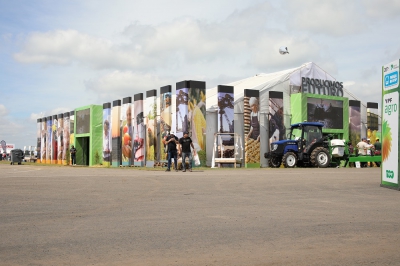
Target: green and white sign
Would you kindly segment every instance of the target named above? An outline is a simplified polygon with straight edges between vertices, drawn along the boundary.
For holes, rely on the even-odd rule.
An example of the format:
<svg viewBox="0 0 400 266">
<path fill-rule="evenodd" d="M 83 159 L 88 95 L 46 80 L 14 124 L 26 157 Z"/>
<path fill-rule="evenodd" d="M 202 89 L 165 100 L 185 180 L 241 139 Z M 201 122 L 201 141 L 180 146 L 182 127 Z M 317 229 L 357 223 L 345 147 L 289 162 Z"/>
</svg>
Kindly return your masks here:
<svg viewBox="0 0 400 266">
<path fill-rule="evenodd" d="M 399 139 L 399 60 L 397 60 L 382 67 L 382 73 L 382 166 L 382 174 L 381 185 L 383 186 L 399 188 L 399 175 L 398 166 L 399 144 L 398 137 Z"/>
</svg>

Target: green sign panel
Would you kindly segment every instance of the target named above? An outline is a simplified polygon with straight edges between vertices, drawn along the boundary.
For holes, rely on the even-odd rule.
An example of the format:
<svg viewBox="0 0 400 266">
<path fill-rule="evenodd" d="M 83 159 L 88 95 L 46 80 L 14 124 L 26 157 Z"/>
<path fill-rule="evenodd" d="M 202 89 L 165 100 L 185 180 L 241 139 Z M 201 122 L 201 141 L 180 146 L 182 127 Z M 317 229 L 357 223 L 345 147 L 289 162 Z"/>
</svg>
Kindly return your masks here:
<svg viewBox="0 0 400 266">
<path fill-rule="evenodd" d="M 399 174 L 398 167 L 399 143 L 398 139 L 399 137 L 399 117 L 398 113 L 399 103 L 399 59 L 382 67 L 382 146 L 382 172 L 381 185 L 390 187 L 399 188 L 398 178 Z"/>
</svg>

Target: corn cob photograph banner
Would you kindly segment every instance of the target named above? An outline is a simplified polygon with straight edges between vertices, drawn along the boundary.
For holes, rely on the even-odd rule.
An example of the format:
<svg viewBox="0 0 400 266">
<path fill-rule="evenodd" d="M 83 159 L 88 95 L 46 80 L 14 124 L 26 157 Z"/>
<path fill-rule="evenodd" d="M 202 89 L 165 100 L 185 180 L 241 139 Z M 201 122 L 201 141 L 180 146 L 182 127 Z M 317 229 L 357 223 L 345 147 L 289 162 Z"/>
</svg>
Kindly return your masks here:
<svg viewBox="0 0 400 266">
<path fill-rule="evenodd" d="M 111 151 L 111 158 L 112 166 L 115 167 L 119 167 L 121 163 L 121 150 L 120 146 L 121 140 L 120 129 L 121 121 L 120 123 L 121 104 L 121 100 L 114 100 L 111 115 L 112 115 L 111 120 L 112 120 L 111 125 L 111 134 L 112 138 Z"/>
<path fill-rule="evenodd" d="M 171 130 L 172 122 L 172 87 L 171 85 L 167 85 L 160 88 L 160 131 L 159 156 L 159 160 L 165 162 L 167 159 L 167 154 L 164 149 L 166 147 L 163 143 L 163 139 L 168 135 Z"/>
<path fill-rule="evenodd" d="M 259 103 L 259 90 L 254 90 L 244 89 L 244 123 L 245 145 L 245 168 L 260 168 L 260 126 Z"/>
<path fill-rule="evenodd" d="M 146 128 L 146 143 L 145 141 L 146 146 L 145 151 L 146 149 L 146 167 L 154 167 L 154 163 L 156 159 L 156 149 L 157 143 L 156 145 L 157 137 L 156 130 L 157 100 L 157 90 L 150 90 L 146 92 L 146 97 L 144 109 L 144 116 Z"/>
<path fill-rule="evenodd" d="M 191 81 L 187 81 L 189 89 L 188 94 L 188 105 L 187 126 L 187 130 L 193 142 L 194 147 L 198 154 L 200 161 L 200 166 L 206 166 L 206 138 L 205 134 L 206 130 L 206 83 L 202 81 Z"/>
</svg>

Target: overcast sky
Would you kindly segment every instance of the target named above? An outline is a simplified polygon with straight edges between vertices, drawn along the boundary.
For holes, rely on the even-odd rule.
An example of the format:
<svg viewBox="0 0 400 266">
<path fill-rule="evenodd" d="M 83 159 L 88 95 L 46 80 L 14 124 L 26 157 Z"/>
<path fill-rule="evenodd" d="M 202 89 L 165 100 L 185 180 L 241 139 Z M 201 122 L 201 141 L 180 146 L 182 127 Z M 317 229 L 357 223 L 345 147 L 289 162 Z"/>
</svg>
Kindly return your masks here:
<svg viewBox="0 0 400 266">
<path fill-rule="evenodd" d="M 21 148 L 25 145 L 36 145 L 36 124 L 37 118 L 69 111 L 82 106 L 93 104 L 101 104 L 167 85 L 175 87 L 175 83 L 182 80 L 204 80 L 208 89 L 261 73 L 269 73 L 296 67 L 307 62 L 314 62 L 338 80 L 344 82 L 346 88 L 364 102 L 381 102 L 381 66 L 400 58 L 400 1 L 386 0 L 337 0 L 327 1 L 315 0 L 245 1 L 223 0 L 171 0 L 167 1 L 143 0 L 127 1 L 79 0 L 0 0 L 0 138 Z M 287 46 L 291 54 L 282 56 L 278 52 L 280 46 Z"/>
</svg>

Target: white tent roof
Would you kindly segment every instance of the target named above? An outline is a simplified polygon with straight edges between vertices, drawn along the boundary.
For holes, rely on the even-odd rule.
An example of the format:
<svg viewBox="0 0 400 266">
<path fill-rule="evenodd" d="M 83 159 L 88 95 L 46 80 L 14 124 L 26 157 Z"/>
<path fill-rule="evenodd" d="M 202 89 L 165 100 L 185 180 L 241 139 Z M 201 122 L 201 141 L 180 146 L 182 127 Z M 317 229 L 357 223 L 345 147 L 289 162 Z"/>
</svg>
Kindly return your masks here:
<svg viewBox="0 0 400 266">
<path fill-rule="evenodd" d="M 319 79 L 336 81 L 337 80 L 313 62 L 308 62 L 298 67 L 282 71 L 267 74 L 263 73 L 241 80 L 227 84 L 226 85 L 230 86 L 234 86 L 234 93 L 235 103 L 236 103 L 242 100 L 244 93 L 244 89 L 250 89 L 262 91 L 270 89 L 277 85 L 286 81 L 289 81 L 289 85 L 297 86 L 301 86 L 301 78 L 306 77 Z M 211 108 L 217 108 L 218 104 L 217 87 L 213 87 L 215 88 L 208 89 L 206 93 L 207 97 L 206 106 L 207 104 L 207 110 Z"/>
</svg>

